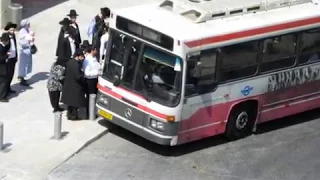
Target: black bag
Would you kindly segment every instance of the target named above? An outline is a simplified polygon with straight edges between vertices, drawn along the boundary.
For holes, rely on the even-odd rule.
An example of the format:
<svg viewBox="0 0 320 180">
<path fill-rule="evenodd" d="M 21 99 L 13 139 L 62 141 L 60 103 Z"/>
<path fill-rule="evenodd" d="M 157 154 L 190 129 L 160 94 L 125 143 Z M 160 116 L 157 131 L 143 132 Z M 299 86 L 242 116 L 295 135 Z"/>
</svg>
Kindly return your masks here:
<svg viewBox="0 0 320 180">
<path fill-rule="evenodd" d="M 36 54 L 38 50 L 36 46 L 37 45 L 32 45 L 31 48 L 31 54 Z"/>
</svg>

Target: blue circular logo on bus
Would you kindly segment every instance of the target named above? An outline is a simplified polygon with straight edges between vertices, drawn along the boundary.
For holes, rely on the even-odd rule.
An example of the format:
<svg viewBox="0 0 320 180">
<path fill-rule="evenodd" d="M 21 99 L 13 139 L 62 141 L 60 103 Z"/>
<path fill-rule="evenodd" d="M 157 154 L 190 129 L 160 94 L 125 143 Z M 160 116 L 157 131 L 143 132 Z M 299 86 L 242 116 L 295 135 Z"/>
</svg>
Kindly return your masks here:
<svg viewBox="0 0 320 180">
<path fill-rule="evenodd" d="M 246 88 L 245 86 L 243 90 L 241 90 L 241 93 L 245 96 L 249 95 L 253 89 L 254 88 L 250 86 L 246 86 Z"/>
</svg>

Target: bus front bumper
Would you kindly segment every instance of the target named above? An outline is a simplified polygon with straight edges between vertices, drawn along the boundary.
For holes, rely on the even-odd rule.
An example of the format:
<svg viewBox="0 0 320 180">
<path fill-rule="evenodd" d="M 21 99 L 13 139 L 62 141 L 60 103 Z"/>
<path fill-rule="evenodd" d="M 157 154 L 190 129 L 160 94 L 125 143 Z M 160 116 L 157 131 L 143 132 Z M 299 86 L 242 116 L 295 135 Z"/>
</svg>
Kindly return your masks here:
<svg viewBox="0 0 320 180">
<path fill-rule="evenodd" d="M 158 144 L 163 145 L 172 146 L 177 145 L 177 136 L 170 136 L 162 135 L 151 130 L 145 127 L 141 126 L 126 119 L 104 108 L 98 104 L 96 106 L 98 110 L 97 114 L 110 122 L 126 129 L 148 140 Z M 99 110 L 101 110 L 107 113 L 112 115 L 112 119 L 104 117 L 103 115 L 99 114 Z"/>
</svg>

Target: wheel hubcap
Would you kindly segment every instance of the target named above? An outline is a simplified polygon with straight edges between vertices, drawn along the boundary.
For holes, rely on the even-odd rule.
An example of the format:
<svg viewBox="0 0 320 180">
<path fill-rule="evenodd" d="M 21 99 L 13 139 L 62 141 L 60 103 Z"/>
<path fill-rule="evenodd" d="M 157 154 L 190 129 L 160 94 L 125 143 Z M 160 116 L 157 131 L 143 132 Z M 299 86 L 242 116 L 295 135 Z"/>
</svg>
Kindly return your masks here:
<svg viewBox="0 0 320 180">
<path fill-rule="evenodd" d="M 238 116 L 236 122 L 236 127 L 237 129 L 241 129 L 245 128 L 248 122 L 248 116 L 247 112 L 241 112 Z"/>
</svg>

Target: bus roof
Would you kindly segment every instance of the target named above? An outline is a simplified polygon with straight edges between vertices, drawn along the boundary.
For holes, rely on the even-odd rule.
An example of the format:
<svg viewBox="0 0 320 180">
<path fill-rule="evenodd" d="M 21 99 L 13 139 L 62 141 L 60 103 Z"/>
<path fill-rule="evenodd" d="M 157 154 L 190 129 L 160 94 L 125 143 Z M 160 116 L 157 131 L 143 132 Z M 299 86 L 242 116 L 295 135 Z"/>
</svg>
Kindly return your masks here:
<svg viewBox="0 0 320 180">
<path fill-rule="evenodd" d="M 199 48 L 205 46 L 212 46 L 223 43 L 227 43 L 235 39 L 251 39 L 258 38 L 266 34 L 272 34 L 280 32 L 289 32 L 299 27 L 303 28 L 320 25 L 320 7 L 317 0 L 268 0 L 268 4 L 264 1 L 254 0 L 186 0 L 169 1 L 167 0 L 161 3 L 148 4 L 116 10 L 113 13 L 124 17 L 148 27 L 156 30 L 183 42 L 190 48 Z M 199 1 L 197 4 L 190 1 Z"/>
</svg>

